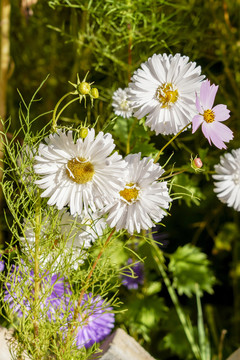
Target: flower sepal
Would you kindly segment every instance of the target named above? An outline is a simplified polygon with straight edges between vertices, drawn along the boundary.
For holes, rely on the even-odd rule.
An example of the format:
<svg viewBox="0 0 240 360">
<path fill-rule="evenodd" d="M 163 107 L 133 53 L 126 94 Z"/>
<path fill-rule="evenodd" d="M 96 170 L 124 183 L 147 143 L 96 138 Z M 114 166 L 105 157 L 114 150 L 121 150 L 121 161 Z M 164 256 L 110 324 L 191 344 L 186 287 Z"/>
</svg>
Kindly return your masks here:
<svg viewBox="0 0 240 360">
<path fill-rule="evenodd" d="M 69 82 L 75 89 L 75 91 L 71 93 L 74 95 L 78 95 L 80 104 L 84 98 L 84 104 L 86 108 L 87 95 L 88 96 L 90 97 L 91 105 L 92 107 L 93 105 L 93 100 L 98 98 L 99 96 L 99 92 L 97 88 L 91 88 L 91 86 L 94 82 L 89 83 L 89 82 L 86 81 L 87 75 L 88 77 L 88 71 L 87 73 L 82 81 L 80 79 L 78 73 L 77 76 L 77 82 L 76 84 L 69 81 Z"/>
</svg>

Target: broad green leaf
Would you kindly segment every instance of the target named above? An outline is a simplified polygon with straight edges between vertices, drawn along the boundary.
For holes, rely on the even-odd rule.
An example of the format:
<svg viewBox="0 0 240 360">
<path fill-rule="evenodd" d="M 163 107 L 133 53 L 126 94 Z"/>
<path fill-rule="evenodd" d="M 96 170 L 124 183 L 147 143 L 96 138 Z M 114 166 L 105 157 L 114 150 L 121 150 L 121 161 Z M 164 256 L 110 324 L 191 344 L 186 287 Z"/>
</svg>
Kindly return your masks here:
<svg viewBox="0 0 240 360">
<path fill-rule="evenodd" d="M 153 157 L 157 154 L 158 150 L 157 151 L 153 143 L 148 143 L 148 141 L 140 142 L 139 140 L 131 150 L 132 153 L 136 153 L 141 152 L 142 156 L 149 156 Z"/>
<path fill-rule="evenodd" d="M 197 283 L 199 285 L 200 295 L 205 291 L 209 293 L 213 293 L 213 286 L 215 282 L 215 278 L 210 267 L 210 263 L 208 259 L 206 254 L 204 253 L 198 248 L 190 244 L 188 244 L 178 248 L 175 253 L 170 255 L 169 271 L 172 272 L 173 278 L 173 285 L 177 290 L 180 295 L 184 294 L 190 297 L 195 293 L 195 284 Z"/>
</svg>

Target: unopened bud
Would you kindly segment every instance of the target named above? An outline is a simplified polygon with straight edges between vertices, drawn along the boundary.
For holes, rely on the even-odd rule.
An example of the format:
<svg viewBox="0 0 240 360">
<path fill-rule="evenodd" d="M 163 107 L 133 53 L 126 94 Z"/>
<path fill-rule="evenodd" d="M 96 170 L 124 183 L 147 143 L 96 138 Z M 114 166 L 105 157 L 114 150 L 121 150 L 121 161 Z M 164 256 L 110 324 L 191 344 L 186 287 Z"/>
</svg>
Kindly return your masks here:
<svg viewBox="0 0 240 360">
<path fill-rule="evenodd" d="M 83 139 L 87 137 L 88 133 L 88 128 L 84 127 L 80 129 L 80 137 Z"/>
<path fill-rule="evenodd" d="M 91 90 L 91 94 L 94 99 L 95 97 L 95 99 L 99 97 L 99 92 L 97 88 L 92 88 Z"/>
<path fill-rule="evenodd" d="M 86 95 L 90 93 L 91 87 L 89 83 L 87 82 L 81 82 L 77 87 L 78 92 L 82 95 Z"/>
<path fill-rule="evenodd" d="M 195 167 L 199 169 L 203 166 L 203 164 L 200 158 L 195 158 L 193 162 L 194 162 Z"/>
</svg>

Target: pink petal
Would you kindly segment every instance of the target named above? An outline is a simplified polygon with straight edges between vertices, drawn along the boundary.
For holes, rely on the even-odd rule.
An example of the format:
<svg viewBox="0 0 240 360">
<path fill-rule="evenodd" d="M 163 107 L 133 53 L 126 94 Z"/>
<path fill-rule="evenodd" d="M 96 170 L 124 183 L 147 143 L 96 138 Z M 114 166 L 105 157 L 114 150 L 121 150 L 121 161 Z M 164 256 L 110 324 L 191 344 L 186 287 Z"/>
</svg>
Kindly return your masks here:
<svg viewBox="0 0 240 360">
<path fill-rule="evenodd" d="M 211 138 L 210 134 L 211 132 L 211 128 L 209 127 L 209 123 L 208 125 L 205 121 L 202 123 L 202 127 L 201 128 L 204 135 L 207 139 L 208 140 L 210 145 L 211 145 Z"/>
<path fill-rule="evenodd" d="M 210 81 L 208 80 L 204 80 L 206 81 L 202 82 L 200 90 L 200 99 L 201 103 L 204 108 L 205 110 L 206 108 L 206 103 L 208 95 L 210 85 Z"/>
<path fill-rule="evenodd" d="M 214 130 L 219 137 L 225 142 L 228 142 L 233 139 L 233 133 L 231 129 L 225 125 L 220 122 L 218 122 L 216 121 L 214 125 Z"/>
<path fill-rule="evenodd" d="M 214 85 L 210 85 L 210 81 L 208 80 L 207 80 L 202 83 L 200 91 L 200 100 L 202 105 L 205 110 L 209 109 L 213 109 L 212 108 L 215 98 L 218 88 L 218 86 Z"/>
<path fill-rule="evenodd" d="M 203 121 L 203 116 L 199 115 L 195 115 L 192 120 L 192 133 L 194 133 L 199 127 L 204 120 Z"/>
<path fill-rule="evenodd" d="M 208 140 L 211 145 L 211 142 L 217 147 L 220 149 L 226 149 L 226 144 L 225 146 L 224 142 L 228 142 L 233 138 L 233 134 L 231 130 L 226 126 L 220 122 L 214 121 L 214 122 L 210 124 L 206 123 L 203 123 L 202 128 L 204 135 Z"/>
<path fill-rule="evenodd" d="M 218 121 L 223 121 L 227 120 L 230 116 L 230 110 L 227 109 L 226 105 L 220 104 L 218 105 L 217 105 L 212 109 L 215 115 L 215 120 Z"/>
<path fill-rule="evenodd" d="M 216 94 L 218 90 L 218 86 L 217 86 L 213 84 L 213 85 L 210 86 L 210 90 L 208 96 L 208 98 L 206 104 L 206 109 L 212 109 Z"/>
<path fill-rule="evenodd" d="M 213 143 L 217 148 L 222 149 L 226 149 L 227 147 L 224 143 L 221 138 L 220 138 L 216 135 L 214 136 L 213 134 L 211 139 Z"/>
</svg>

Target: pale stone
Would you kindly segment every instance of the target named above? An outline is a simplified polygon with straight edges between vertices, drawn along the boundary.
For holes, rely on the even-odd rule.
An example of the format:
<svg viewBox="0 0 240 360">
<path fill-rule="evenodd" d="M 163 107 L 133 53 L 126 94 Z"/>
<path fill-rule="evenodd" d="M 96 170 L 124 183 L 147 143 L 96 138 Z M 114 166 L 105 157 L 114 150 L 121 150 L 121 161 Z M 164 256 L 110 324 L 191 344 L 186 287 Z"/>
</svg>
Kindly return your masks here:
<svg viewBox="0 0 240 360">
<path fill-rule="evenodd" d="M 119 328 L 111 335 L 104 341 L 100 348 L 102 352 L 92 357 L 92 360 L 96 359 L 107 360 L 155 360 L 153 357 L 130 336 L 123 330 Z"/>
<path fill-rule="evenodd" d="M 240 360 L 240 348 L 238 349 L 233 353 L 230 355 L 231 356 L 226 359 L 228 360 Z"/>
<path fill-rule="evenodd" d="M 0 326 L 0 360 L 11 360 L 15 358 L 17 353 L 18 342 L 14 339 L 13 334 L 14 330 L 12 329 L 9 330 L 5 328 Z M 21 357 L 22 360 L 30 360 L 30 359 L 26 353 L 23 353 Z"/>
</svg>

